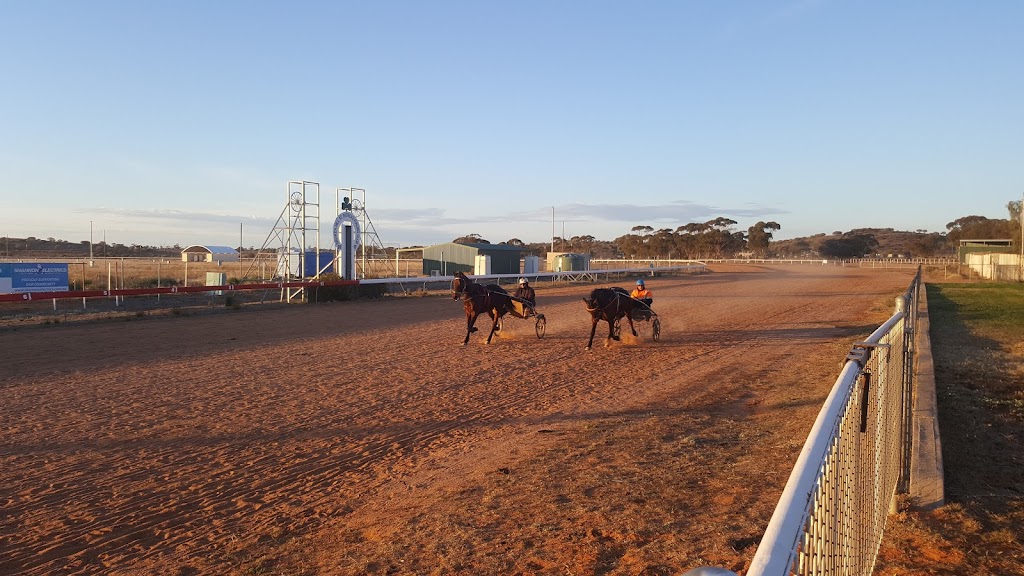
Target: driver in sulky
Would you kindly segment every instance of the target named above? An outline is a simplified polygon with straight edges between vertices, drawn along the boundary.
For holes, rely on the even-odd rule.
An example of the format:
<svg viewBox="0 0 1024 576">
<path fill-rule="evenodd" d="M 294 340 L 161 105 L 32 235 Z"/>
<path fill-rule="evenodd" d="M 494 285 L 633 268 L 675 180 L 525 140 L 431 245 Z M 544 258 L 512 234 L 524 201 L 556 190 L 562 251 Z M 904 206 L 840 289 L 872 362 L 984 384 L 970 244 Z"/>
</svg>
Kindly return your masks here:
<svg viewBox="0 0 1024 576">
<path fill-rule="evenodd" d="M 526 278 L 519 278 L 518 282 L 518 286 L 513 296 L 529 302 L 531 306 L 535 305 L 535 292 Z M 512 304 L 517 314 L 522 317 L 526 316 L 526 311 L 524 305 L 516 300 L 512 300 Z"/>
<path fill-rule="evenodd" d="M 651 306 L 653 299 L 653 294 L 651 290 L 647 289 L 643 279 L 636 280 L 636 286 L 630 295 L 633 298 L 642 301 L 649 307 Z"/>
</svg>

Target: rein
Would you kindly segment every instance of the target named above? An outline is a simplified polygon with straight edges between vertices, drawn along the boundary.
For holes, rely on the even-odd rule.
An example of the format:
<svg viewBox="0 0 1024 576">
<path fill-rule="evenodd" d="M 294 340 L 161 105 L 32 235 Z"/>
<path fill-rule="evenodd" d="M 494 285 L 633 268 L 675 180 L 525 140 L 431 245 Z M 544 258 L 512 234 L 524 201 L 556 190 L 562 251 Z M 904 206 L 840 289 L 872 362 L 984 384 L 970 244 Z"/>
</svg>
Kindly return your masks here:
<svg viewBox="0 0 1024 576">
<path fill-rule="evenodd" d="M 597 305 L 593 308 L 589 307 L 589 302 L 585 309 L 592 313 L 598 310 L 601 310 L 605 317 L 610 317 L 606 309 L 611 306 L 613 302 L 610 302 L 604 306 Z M 620 293 L 613 291 L 612 292 L 615 296 L 614 302 L 616 309 L 616 313 L 618 312 L 620 305 L 620 300 L 619 300 L 622 296 Z"/>
</svg>

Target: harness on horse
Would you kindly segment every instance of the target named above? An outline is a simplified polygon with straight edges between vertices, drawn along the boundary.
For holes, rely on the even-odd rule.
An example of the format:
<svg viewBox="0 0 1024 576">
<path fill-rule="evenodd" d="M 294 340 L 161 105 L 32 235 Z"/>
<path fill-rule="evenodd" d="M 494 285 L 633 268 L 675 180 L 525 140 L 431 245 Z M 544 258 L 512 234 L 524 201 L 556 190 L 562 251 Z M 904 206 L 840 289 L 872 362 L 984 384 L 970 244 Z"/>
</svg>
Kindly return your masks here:
<svg viewBox="0 0 1024 576">
<path fill-rule="evenodd" d="M 586 308 L 588 312 L 592 313 L 598 310 L 601 310 L 603 315 L 607 318 L 609 316 L 607 311 L 607 307 L 611 306 L 611 302 L 604 306 L 597 305 L 593 308 L 591 308 L 588 301 Z M 621 294 L 615 291 L 611 291 L 615 296 L 614 302 L 616 309 L 616 313 L 619 311 Z M 595 301 L 597 300 L 595 297 Z"/>
<path fill-rule="evenodd" d="M 464 301 L 465 300 L 472 300 L 478 296 L 483 296 L 483 300 L 482 303 L 485 308 L 491 307 L 491 296 L 493 291 L 482 285 L 474 283 L 468 283 L 465 281 L 460 281 L 459 286 L 459 290 L 452 289 L 452 294 L 461 294 Z M 470 289 L 470 286 L 475 286 L 482 290 L 482 294 L 479 292 L 474 295 Z"/>
</svg>

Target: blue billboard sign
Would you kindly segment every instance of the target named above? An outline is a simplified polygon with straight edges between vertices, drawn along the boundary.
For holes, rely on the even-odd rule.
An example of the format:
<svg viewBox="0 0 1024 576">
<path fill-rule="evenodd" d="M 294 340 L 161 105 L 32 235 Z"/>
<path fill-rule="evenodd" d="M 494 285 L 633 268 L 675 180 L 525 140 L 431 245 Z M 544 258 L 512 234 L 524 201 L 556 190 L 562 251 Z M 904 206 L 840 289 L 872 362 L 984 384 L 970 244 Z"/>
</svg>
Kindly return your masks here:
<svg viewBox="0 0 1024 576">
<path fill-rule="evenodd" d="M 57 292 L 69 290 L 68 263 L 0 263 L 0 293 Z"/>
</svg>

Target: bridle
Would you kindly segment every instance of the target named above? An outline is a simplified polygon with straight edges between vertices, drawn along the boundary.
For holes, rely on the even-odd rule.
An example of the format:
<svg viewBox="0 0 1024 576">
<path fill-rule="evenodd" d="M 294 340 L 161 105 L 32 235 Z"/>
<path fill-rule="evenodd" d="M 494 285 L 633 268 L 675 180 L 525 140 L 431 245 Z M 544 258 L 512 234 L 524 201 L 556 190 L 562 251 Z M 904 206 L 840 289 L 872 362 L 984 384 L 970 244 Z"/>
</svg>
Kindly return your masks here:
<svg viewBox="0 0 1024 576">
<path fill-rule="evenodd" d="M 612 293 L 615 297 L 614 301 L 611 301 L 603 306 L 597 305 L 591 309 L 590 301 L 587 302 L 587 307 L 588 312 L 592 313 L 600 309 L 603 315 L 606 319 L 614 317 L 609 315 L 607 310 L 614 303 L 617 315 L 620 309 L 620 299 L 624 296 L 620 293 L 613 290 L 608 290 L 608 292 Z M 593 299 L 596 303 L 597 298 Z"/>
<path fill-rule="evenodd" d="M 460 294 L 466 300 L 473 298 L 471 286 L 480 286 L 462 278 L 457 278 L 452 280 L 451 289 L 452 298 L 456 300 Z M 459 282 L 459 288 L 455 289 L 456 282 Z"/>
<path fill-rule="evenodd" d="M 452 281 L 452 286 L 451 291 L 453 300 L 458 298 L 461 294 L 463 301 L 471 301 L 476 298 L 481 297 L 485 306 L 488 302 L 491 291 L 482 285 L 476 284 L 460 278 L 457 278 Z M 459 288 L 457 291 L 454 284 L 459 281 Z M 472 287 L 478 287 L 474 294 Z"/>
</svg>

